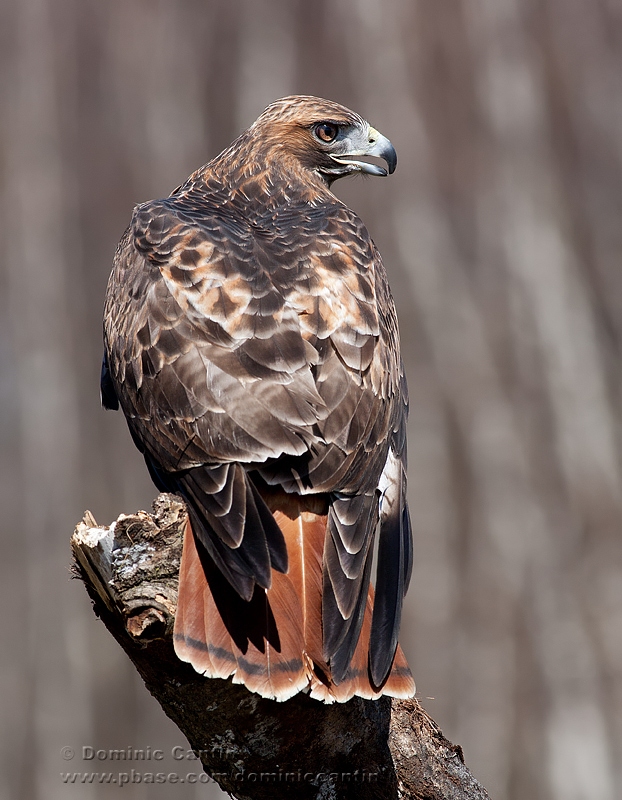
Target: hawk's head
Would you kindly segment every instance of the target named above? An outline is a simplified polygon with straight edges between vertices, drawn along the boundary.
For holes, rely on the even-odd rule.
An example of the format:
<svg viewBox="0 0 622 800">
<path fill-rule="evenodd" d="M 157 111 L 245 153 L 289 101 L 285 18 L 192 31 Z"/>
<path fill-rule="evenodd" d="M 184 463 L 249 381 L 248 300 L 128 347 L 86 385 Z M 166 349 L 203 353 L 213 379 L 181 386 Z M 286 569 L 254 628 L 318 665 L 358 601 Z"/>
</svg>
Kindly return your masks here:
<svg viewBox="0 0 622 800">
<path fill-rule="evenodd" d="M 394 171 L 397 163 L 396 151 L 390 141 L 356 113 L 337 103 L 310 96 L 291 96 L 279 100 L 269 105 L 245 134 L 264 159 L 271 159 L 292 167 L 299 165 L 320 175 L 329 186 L 335 179 L 356 173 L 384 176 Z M 362 158 L 367 156 L 378 157 L 386 161 L 387 169 Z"/>
</svg>

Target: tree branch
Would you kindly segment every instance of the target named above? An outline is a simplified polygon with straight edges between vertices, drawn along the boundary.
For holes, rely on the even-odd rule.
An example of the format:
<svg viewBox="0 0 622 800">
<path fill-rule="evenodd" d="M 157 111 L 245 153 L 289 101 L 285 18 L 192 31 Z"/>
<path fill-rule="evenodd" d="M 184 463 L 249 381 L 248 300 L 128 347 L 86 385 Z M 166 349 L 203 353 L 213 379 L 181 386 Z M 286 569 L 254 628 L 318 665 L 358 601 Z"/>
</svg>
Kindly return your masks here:
<svg viewBox="0 0 622 800">
<path fill-rule="evenodd" d="M 199 755 L 205 769 L 223 789 L 241 800 L 255 800 L 293 795 L 299 798 L 371 799 L 416 798 L 420 800 L 486 800 L 489 796 L 464 765 L 461 747 L 452 745 L 416 700 L 392 701 L 386 697 L 373 702 L 355 698 L 344 704 L 325 705 L 302 694 L 284 703 L 267 700 L 228 680 L 206 679 L 175 657 L 172 640 L 183 532 L 187 517 L 184 504 L 177 496 L 162 494 L 154 502 L 154 514 L 121 515 L 110 528 L 98 527 L 89 511 L 72 536 L 76 575 L 84 581 L 95 611 L 135 665 L 147 687 Z"/>
</svg>

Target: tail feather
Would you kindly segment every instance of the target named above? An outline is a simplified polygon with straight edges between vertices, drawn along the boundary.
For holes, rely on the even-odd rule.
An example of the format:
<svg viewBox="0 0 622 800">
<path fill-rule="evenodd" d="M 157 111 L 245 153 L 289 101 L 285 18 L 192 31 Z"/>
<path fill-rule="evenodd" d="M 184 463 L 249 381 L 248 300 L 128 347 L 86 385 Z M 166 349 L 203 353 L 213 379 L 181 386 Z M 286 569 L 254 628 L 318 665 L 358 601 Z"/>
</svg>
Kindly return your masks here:
<svg viewBox="0 0 622 800">
<path fill-rule="evenodd" d="M 402 650 L 398 643 L 389 675 L 381 687 L 376 687 L 371 683 L 368 661 L 369 642 L 371 627 L 374 591 L 370 586 L 359 640 L 348 669 L 342 681 L 338 684 L 332 682 L 327 686 L 316 680 L 311 684 L 311 696 L 324 702 L 346 702 L 355 695 L 366 699 L 376 699 L 384 694 L 398 698 L 409 698 L 414 696 L 416 688 L 413 677 Z"/>
<path fill-rule="evenodd" d="M 322 557 L 326 526 L 326 517 L 304 511 L 292 518 L 282 511 L 276 510 L 274 515 L 288 545 L 289 568 L 286 576 L 294 587 L 298 589 L 297 595 L 302 615 L 304 650 L 309 659 L 325 671 L 329 668 L 323 657 L 322 634 Z"/>
<path fill-rule="evenodd" d="M 233 682 L 245 684 L 249 690 L 274 699 L 285 700 L 304 689 L 309 683 L 309 668 L 303 657 L 304 645 L 300 605 L 293 586 L 286 576 L 274 571 L 270 593 L 257 586 L 250 601 L 245 601 L 232 589 L 197 543 L 188 524 L 184 536 L 178 602 L 174 631 L 174 644 L 177 655 L 207 677 L 227 678 L 233 676 Z"/>
<path fill-rule="evenodd" d="M 273 569 L 269 590 L 256 586 L 250 601 L 243 600 L 216 566 L 203 546 L 196 540 L 189 522 L 185 531 L 181 565 L 178 602 L 174 631 L 174 644 L 177 655 L 207 677 L 230 678 L 264 697 L 284 701 L 301 691 L 308 690 L 313 698 L 327 702 L 344 702 L 355 695 L 366 698 L 376 698 L 383 694 L 407 698 L 414 694 L 414 683 L 401 649 L 397 648 L 392 668 L 382 687 L 374 687 L 371 681 L 368 660 L 374 589 L 369 589 L 359 639 L 348 668 L 338 684 L 331 678 L 330 665 L 325 661 L 322 634 L 322 569 L 327 520 L 326 514 L 307 510 L 314 505 L 289 495 L 286 500 L 279 498 L 279 509 L 268 503 L 286 542 L 289 567 L 285 574 Z"/>
</svg>

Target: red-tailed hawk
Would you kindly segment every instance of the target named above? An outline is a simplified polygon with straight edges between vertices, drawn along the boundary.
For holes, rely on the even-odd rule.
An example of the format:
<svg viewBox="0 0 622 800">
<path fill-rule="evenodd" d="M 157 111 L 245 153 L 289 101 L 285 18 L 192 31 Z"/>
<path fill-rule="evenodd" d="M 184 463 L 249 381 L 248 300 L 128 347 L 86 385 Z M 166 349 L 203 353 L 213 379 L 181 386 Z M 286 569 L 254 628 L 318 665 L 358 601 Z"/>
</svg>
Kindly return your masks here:
<svg viewBox="0 0 622 800">
<path fill-rule="evenodd" d="M 397 158 L 391 142 L 348 108 L 315 97 L 293 96 L 275 102 L 229 147 L 166 198 L 138 205 L 116 252 L 105 305 L 102 399 L 106 408 L 121 408 L 158 490 L 181 494 L 191 516 L 184 540 L 174 640 L 176 654 L 208 677 L 232 678 L 265 697 L 284 700 L 303 690 L 327 702 L 386 694 L 401 697 L 415 693 L 411 674 L 397 641 L 402 605 L 412 566 L 411 532 L 406 497 L 406 440 L 407 392 L 400 352 L 395 308 L 379 253 L 360 219 L 330 192 L 335 179 L 357 173 L 386 176 L 387 170 L 361 157 L 379 156 L 393 173 Z M 375 539 L 378 543 L 375 596 L 370 581 Z"/>
</svg>

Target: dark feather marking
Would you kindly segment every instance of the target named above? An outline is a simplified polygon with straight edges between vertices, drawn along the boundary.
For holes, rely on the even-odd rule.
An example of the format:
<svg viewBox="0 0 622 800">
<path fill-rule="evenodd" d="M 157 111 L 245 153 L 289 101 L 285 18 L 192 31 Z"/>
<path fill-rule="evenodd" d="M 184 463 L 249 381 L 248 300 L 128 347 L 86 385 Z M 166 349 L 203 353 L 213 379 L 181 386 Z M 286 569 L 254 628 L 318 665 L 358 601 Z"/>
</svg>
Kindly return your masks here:
<svg viewBox="0 0 622 800">
<path fill-rule="evenodd" d="M 172 265 L 169 268 L 170 274 L 173 280 L 181 286 L 188 288 L 192 287 L 194 283 L 192 273 L 190 270 Z"/>
<path fill-rule="evenodd" d="M 195 503 L 189 494 L 179 490 L 187 504 L 194 534 L 197 539 L 198 544 L 202 544 L 210 555 L 222 576 L 241 598 L 249 601 L 256 587 L 256 582 L 253 575 L 247 573 L 249 572 L 241 561 L 239 550 L 231 550 L 214 535 L 203 512 L 195 507 Z"/>
<path fill-rule="evenodd" d="M 403 515 L 404 501 L 401 494 L 392 513 L 382 524 L 379 537 L 378 560 L 376 579 L 376 589 L 371 628 L 369 658 L 371 675 L 374 685 L 381 686 L 390 669 L 397 643 L 404 592 L 405 563 L 403 523 Z"/>
<path fill-rule="evenodd" d="M 282 295 L 276 291 L 272 290 L 260 296 L 256 294 L 252 297 L 247 307 L 247 313 L 269 318 L 280 312 L 285 305 L 285 301 Z"/>
<path fill-rule="evenodd" d="M 158 476 L 159 486 L 163 486 L 165 491 L 178 491 L 188 503 L 194 534 L 210 555 L 229 583 L 243 599 L 250 600 L 256 584 L 268 589 L 271 582 L 271 559 L 266 536 L 254 499 L 249 508 L 246 492 L 252 492 L 244 481 L 245 525 L 240 545 L 234 548 L 230 547 L 217 532 L 224 534 L 227 517 L 219 517 L 209 511 L 211 498 L 202 485 L 203 473 L 209 473 L 209 469 L 202 467 L 182 473 L 164 473 L 160 470 L 149 471 Z M 269 534 L 275 554 L 275 560 L 282 565 L 283 542 L 279 543 L 277 532 L 271 527 Z"/>
<path fill-rule="evenodd" d="M 227 546 L 233 549 L 240 547 L 244 536 L 246 525 L 246 484 L 242 467 L 235 465 L 228 465 L 226 481 L 222 489 L 216 492 L 209 491 L 213 482 L 209 477 L 210 470 L 206 467 L 189 470 L 180 480 L 181 491 L 189 494 L 200 508 L 204 511 L 212 529 Z M 207 486 L 203 483 L 207 477 Z"/>
<path fill-rule="evenodd" d="M 343 680 L 346 674 L 359 638 L 367 599 L 372 563 L 372 556 L 370 547 L 361 579 L 360 589 L 355 609 L 348 620 L 344 620 L 336 605 L 335 599 L 330 588 L 330 582 L 324 578 L 324 587 L 322 609 L 322 613 L 324 637 L 324 655 L 330 663 L 332 679 L 338 684 Z"/>
<path fill-rule="evenodd" d="M 286 573 L 288 569 L 288 557 L 283 534 L 281 530 L 276 523 L 274 518 L 263 499 L 257 490 L 253 482 L 249 478 L 249 483 L 252 494 L 253 500 L 265 532 L 270 554 L 271 567 L 281 573 Z"/>
<path fill-rule="evenodd" d="M 360 552 L 364 545 L 372 537 L 378 516 L 378 499 L 376 491 L 366 494 L 362 494 L 345 497 L 333 498 L 330 517 L 331 530 L 348 554 L 355 555 Z"/>
<path fill-rule="evenodd" d="M 195 249 L 189 248 L 191 247 L 186 247 L 180 252 L 179 257 L 180 262 L 183 267 L 196 267 L 201 259 L 200 253 Z"/>
<path fill-rule="evenodd" d="M 107 355 L 105 351 L 104 352 L 102 363 L 100 383 L 101 399 L 102 406 L 108 410 L 118 410 L 119 406 L 119 402 L 110 373 Z"/>
<path fill-rule="evenodd" d="M 402 534 L 404 558 L 404 563 L 403 594 L 405 595 L 409 586 L 412 573 L 413 563 L 413 545 L 411 524 L 409 510 L 406 504 L 402 511 Z"/>
<path fill-rule="evenodd" d="M 363 570 L 371 542 L 367 542 L 365 548 L 350 558 L 353 563 L 349 574 L 344 570 L 341 557 L 344 552 L 343 548 L 332 532 L 327 538 L 324 554 L 324 559 L 336 604 L 343 619 L 350 619 L 360 593 Z"/>
<path fill-rule="evenodd" d="M 281 647 L 276 624 L 271 609 L 267 603 L 264 589 L 255 585 L 249 596 L 245 598 L 239 595 L 224 578 L 220 569 L 210 556 L 209 549 L 204 548 L 199 540 L 197 547 L 213 598 L 223 621 L 236 646 L 242 653 L 246 653 L 250 643 L 261 652 L 265 652 L 267 642 L 279 652 Z"/>
</svg>

